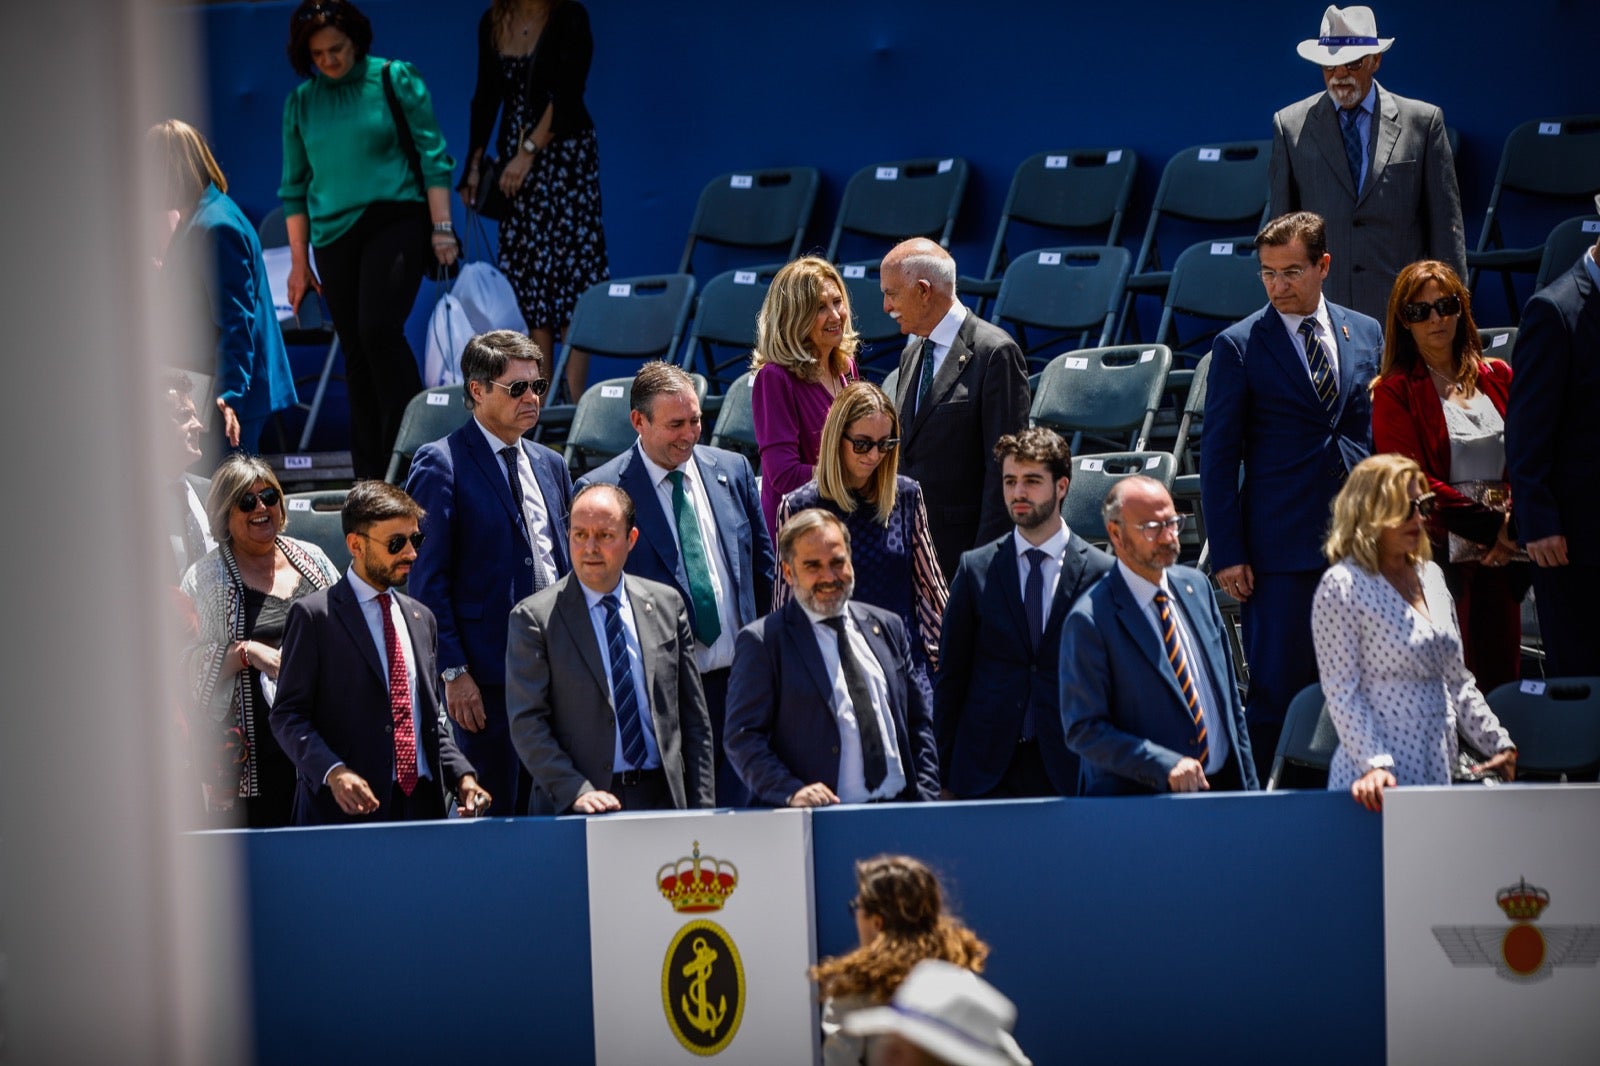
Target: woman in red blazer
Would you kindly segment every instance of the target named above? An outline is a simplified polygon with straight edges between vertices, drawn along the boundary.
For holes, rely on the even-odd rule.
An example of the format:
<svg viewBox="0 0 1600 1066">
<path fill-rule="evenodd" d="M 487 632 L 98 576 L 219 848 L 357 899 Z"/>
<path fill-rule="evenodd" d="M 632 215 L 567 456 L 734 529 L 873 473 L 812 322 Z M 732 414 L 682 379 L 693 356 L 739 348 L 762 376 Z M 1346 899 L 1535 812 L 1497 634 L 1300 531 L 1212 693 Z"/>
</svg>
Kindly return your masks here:
<svg viewBox="0 0 1600 1066">
<path fill-rule="evenodd" d="M 1384 354 L 1378 377 L 1372 382 L 1373 451 L 1399 453 L 1415 460 L 1427 476 L 1436 507 L 1428 528 L 1434 557 L 1444 572 L 1455 599 L 1466 662 L 1484 693 L 1520 675 L 1521 602 L 1530 582 L 1509 531 L 1510 501 L 1505 471 L 1504 418 L 1512 371 L 1508 363 L 1484 358 L 1470 307 L 1470 294 L 1452 268 L 1437 260 L 1424 260 L 1407 265 L 1396 278 L 1386 316 Z"/>
</svg>

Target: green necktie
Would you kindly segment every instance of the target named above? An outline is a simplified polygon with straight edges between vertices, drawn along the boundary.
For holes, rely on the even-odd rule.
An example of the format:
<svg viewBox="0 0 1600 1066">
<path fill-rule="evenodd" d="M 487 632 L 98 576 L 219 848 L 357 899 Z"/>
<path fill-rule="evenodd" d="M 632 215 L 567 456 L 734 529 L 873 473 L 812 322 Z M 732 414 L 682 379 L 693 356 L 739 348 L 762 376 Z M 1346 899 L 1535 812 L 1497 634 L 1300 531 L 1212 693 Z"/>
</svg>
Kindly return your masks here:
<svg viewBox="0 0 1600 1066">
<path fill-rule="evenodd" d="M 684 476 L 681 470 L 673 470 L 667 476 L 673 485 L 672 504 L 681 552 L 689 585 L 692 628 L 697 639 L 706 646 L 713 645 L 722 633 L 706 550 L 697 518 L 684 487 Z"/>
</svg>

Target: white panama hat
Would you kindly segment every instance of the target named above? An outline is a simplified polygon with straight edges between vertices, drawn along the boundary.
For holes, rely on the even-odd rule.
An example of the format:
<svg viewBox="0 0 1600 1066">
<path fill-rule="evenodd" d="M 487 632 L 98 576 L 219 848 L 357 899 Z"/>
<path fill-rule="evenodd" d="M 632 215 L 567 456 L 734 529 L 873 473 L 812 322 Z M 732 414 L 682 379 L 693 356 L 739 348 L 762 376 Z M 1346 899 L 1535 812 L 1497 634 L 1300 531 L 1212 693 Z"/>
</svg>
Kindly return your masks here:
<svg viewBox="0 0 1600 1066">
<path fill-rule="evenodd" d="M 941 960 L 926 959 L 915 965 L 897 990 L 889 1006 L 856 1011 L 846 1015 L 841 1024 L 844 1031 L 861 1036 L 893 1032 L 940 1059 L 956 1066 L 1032 1066 L 1010 1033 L 1017 1013 L 1013 1002 L 971 971 Z"/>
<path fill-rule="evenodd" d="M 1387 51 L 1393 44 L 1394 38 L 1378 38 L 1375 16 L 1371 8 L 1364 6 L 1339 7 L 1330 5 L 1324 13 L 1319 37 L 1303 41 L 1297 47 L 1298 54 L 1304 59 L 1325 67 L 1354 62 L 1366 56 Z"/>
</svg>

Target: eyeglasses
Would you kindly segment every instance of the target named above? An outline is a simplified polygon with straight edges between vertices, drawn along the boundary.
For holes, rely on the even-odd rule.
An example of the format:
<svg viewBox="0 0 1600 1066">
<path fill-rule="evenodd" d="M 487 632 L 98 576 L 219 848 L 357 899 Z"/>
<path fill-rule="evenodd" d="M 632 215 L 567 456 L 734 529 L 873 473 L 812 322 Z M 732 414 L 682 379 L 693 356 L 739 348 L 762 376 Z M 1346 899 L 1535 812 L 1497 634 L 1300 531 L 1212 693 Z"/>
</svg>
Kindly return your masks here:
<svg viewBox="0 0 1600 1066">
<path fill-rule="evenodd" d="M 855 454 L 864 455 L 876 448 L 885 456 L 891 454 L 900 442 L 900 438 L 890 437 L 875 440 L 870 438 L 843 435 L 843 439 L 848 443 Z"/>
<path fill-rule="evenodd" d="M 239 500 L 237 504 L 238 510 L 242 513 L 249 514 L 256 510 L 258 502 L 265 505 L 269 509 L 277 506 L 281 500 L 281 492 L 275 488 L 269 487 L 258 492 L 246 492 Z"/>
<path fill-rule="evenodd" d="M 1437 497 L 1435 493 L 1431 492 L 1410 499 L 1407 520 L 1416 515 L 1426 519 L 1432 516 L 1436 509 Z"/>
<path fill-rule="evenodd" d="M 531 388 L 535 396 L 543 397 L 549 388 L 549 381 L 544 378 L 538 378 L 530 381 L 525 379 L 519 380 L 507 385 L 490 379 L 489 384 L 506 390 L 512 399 L 520 399 Z"/>
<path fill-rule="evenodd" d="M 1419 301 L 1403 304 L 1399 310 L 1400 318 L 1406 323 L 1419 324 L 1428 320 L 1432 311 L 1436 312 L 1443 318 L 1459 315 L 1463 307 L 1459 295 L 1452 295 L 1442 297 L 1431 302 Z"/>
<path fill-rule="evenodd" d="M 427 536 L 419 530 L 408 536 L 404 534 L 394 534 L 388 537 L 385 541 L 381 542 L 390 555 L 399 555 L 408 541 L 414 549 L 420 550 Z M 368 540 L 375 539 L 366 533 L 357 530 L 357 534 Z"/>
<path fill-rule="evenodd" d="M 1291 267 L 1281 271 L 1265 268 L 1260 269 L 1261 280 L 1269 286 L 1280 279 L 1293 283 L 1299 281 L 1308 271 L 1307 267 Z"/>
<path fill-rule="evenodd" d="M 1324 65 L 1322 69 L 1329 75 L 1333 75 L 1343 72 L 1355 73 L 1363 69 L 1369 57 L 1364 56 L 1356 60 L 1342 64 Z"/>
<path fill-rule="evenodd" d="M 1163 520 L 1155 520 L 1143 523 L 1124 523 L 1141 532 L 1147 541 L 1154 541 L 1164 531 L 1179 532 L 1186 527 L 1189 516 L 1185 514 L 1178 514 Z"/>
</svg>

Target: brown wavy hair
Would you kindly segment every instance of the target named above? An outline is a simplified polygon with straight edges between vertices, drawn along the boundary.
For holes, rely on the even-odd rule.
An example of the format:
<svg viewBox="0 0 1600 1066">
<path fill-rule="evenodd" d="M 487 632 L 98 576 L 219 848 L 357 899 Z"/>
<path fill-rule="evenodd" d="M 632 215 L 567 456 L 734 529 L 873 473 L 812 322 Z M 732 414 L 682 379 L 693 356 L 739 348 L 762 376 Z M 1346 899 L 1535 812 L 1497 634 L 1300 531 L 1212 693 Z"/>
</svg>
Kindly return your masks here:
<svg viewBox="0 0 1600 1066">
<path fill-rule="evenodd" d="M 886 1004 L 913 966 L 924 959 L 940 959 L 981 974 L 991 948 L 956 918 L 943 912 L 940 885 L 932 870 L 916 859 L 901 855 L 882 855 L 857 862 L 857 907 L 882 920 L 882 931 L 872 942 L 842 956 L 825 959 L 810 970 L 810 977 L 817 982 L 821 999 L 858 995 Z"/>
</svg>

